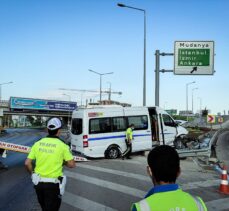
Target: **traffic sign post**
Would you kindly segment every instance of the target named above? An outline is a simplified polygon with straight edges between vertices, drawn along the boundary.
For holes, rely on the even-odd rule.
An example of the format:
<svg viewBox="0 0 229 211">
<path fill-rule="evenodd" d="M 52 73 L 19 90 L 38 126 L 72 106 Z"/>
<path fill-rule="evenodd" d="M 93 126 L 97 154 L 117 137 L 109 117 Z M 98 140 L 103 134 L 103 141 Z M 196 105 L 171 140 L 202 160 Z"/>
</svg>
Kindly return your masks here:
<svg viewBox="0 0 229 211">
<path fill-rule="evenodd" d="M 215 115 L 207 115 L 207 123 L 210 123 L 211 125 L 211 131 L 212 129 L 212 124 L 216 123 L 215 122 Z"/>
<path fill-rule="evenodd" d="M 214 41 L 175 41 L 174 48 L 174 74 L 183 75 L 213 75 L 214 71 Z"/>
<path fill-rule="evenodd" d="M 214 71 L 214 41 L 175 41 L 174 46 L 174 53 L 160 53 L 160 49 L 155 51 L 155 105 L 159 107 L 159 92 L 160 72 L 164 73 L 167 72 L 172 72 L 178 75 L 213 75 Z M 170 70 L 160 69 L 160 56 L 174 56 L 174 69 Z"/>
<path fill-rule="evenodd" d="M 219 124 L 223 123 L 223 117 L 218 117 L 218 123 L 221 123 Z"/>
<path fill-rule="evenodd" d="M 221 128 L 222 128 L 223 118 L 224 117 L 218 117 L 218 123 L 219 123 Z"/>
<path fill-rule="evenodd" d="M 207 123 L 214 124 L 215 122 L 215 115 L 207 115 Z"/>
</svg>

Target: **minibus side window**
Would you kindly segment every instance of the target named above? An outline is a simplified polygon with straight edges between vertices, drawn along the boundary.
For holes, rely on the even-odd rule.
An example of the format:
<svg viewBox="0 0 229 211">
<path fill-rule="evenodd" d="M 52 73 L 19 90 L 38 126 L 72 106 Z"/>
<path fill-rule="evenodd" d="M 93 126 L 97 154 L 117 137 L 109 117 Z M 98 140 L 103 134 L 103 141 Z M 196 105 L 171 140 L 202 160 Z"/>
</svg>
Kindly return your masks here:
<svg viewBox="0 0 229 211">
<path fill-rule="evenodd" d="M 111 131 L 115 132 L 124 131 L 126 130 L 126 126 L 124 117 L 114 117 L 112 118 L 112 122 L 113 130 Z"/>
<path fill-rule="evenodd" d="M 73 118 L 72 121 L 72 125 L 71 130 L 72 134 L 77 135 L 83 134 L 82 133 L 82 119 L 77 118 Z"/>
<path fill-rule="evenodd" d="M 91 134 L 102 133 L 106 133 L 111 132 L 111 122 L 110 118 L 97 118 L 93 119 L 90 119 L 89 122 L 89 133 Z"/>
<path fill-rule="evenodd" d="M 129 126 L 130 124 L 134 124 L 134 130 L 143 130 L 148 129 L 148 120 L 147 115 L 143 115 L 145 116 L 129 116 L 127 117 Z"/>
<path fill-rule="evenodd" d="M 164 124 L 164 125 L 172 127 L 175 127 L 176 125 L 173 120 L 169 115 L 165 114 L 162 115 L 162 116 Z"/>
</svg>

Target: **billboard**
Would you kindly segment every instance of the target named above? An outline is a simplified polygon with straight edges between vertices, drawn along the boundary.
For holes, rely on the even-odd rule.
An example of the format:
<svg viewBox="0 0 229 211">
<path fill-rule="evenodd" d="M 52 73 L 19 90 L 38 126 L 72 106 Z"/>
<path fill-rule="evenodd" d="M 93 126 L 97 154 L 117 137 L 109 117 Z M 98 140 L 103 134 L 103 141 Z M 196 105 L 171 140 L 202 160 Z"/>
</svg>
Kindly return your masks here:
<svg viewBox="0 0 229 211">
<path fill-rule="evenodd" d="M 76 109 L 77 108 L 77 104 L 76 102 L 60 101 L 49 100 L 39 99 L 27 98 L 15 97 L 11 97 L 10 100 L 10 108 L 13 109 L 19 109 L 38 110 L 57 111 L 72 111 Z"/>
</svg>

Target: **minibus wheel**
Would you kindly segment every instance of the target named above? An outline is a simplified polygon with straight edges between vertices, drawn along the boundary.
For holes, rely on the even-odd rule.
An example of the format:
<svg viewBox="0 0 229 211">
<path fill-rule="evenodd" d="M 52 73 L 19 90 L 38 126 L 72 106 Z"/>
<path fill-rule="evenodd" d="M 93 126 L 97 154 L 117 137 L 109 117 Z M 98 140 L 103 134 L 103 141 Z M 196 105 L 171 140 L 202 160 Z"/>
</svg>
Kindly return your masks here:
<svg viewBox="0 0 229 211">
<path fill-rule="evenodd" d="M 120 153 L 120 152 L 117 146 L 109 146 L 107 150 L 105 152 L 105 157 L 109 159 L 115 159 L 119 157 Z"/>
</svg>

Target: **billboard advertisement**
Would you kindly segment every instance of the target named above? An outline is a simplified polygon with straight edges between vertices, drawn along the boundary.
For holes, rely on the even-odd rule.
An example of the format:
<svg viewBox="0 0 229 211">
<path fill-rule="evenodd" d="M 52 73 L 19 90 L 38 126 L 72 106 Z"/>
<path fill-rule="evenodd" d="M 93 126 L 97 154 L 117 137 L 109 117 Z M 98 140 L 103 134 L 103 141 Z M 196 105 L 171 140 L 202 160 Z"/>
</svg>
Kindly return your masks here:
<svg viewBox="0 0 229 211">
<path fill-rule="evenodd" d="M 15 97 L 11 97 L 10 100 L 10 108 L 13 109 L 19 109 L 38 110 L 57 111 L 72 111 L 76 109 L 77 108 L 77 104 L 76 102 L 60 101 L 49 100 L 39 99 L 27 98 Z"/>
</svg>

